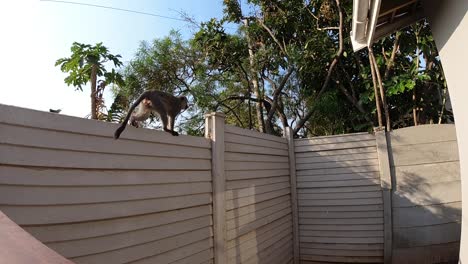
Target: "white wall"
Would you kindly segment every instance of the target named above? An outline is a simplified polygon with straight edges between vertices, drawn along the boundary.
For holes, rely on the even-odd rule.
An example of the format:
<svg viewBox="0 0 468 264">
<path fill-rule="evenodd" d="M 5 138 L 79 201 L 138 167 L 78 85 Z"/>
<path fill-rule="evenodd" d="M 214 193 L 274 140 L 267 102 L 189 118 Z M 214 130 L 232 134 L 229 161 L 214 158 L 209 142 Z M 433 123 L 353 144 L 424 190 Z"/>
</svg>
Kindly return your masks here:
<svg viewBox="0 0 468 264">
<path fill-rule="evenodd" d="M 432 0 L 427 0 L 423 2 L 425 11 L 429 19 L 433 33 L 440 55 L 451 97 L 452 106 L 454 111 L 459 152 L 462 184 L 462 200 L 464 201 L 462 209 L 462 234 L 460 252 L 460 261 L 468 264 L 468 136 L 468 104 L 466 101 L 468 97 L 468 71 L 465 65 L 468 60 L 468 51 L 467 47 L 468 41 L 468 1 L 464 0 L 452 0 L 448 1 Z"/>
</svg>

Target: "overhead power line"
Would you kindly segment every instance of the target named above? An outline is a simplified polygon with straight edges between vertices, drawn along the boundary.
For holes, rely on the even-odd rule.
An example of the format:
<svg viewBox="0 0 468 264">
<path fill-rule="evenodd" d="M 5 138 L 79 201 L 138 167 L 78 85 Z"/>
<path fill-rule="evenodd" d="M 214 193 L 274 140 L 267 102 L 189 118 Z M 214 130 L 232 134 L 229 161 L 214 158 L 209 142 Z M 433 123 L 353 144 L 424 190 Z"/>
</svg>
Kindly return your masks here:
<svg viewBox="0 0 468 264">
<path fill-rule="evenodd" d="M 134 13 L 151 16 L 180 21 L 186 22 L 186 20 L 178 18 L 166 16 L 150 13 L 133 10 L 126 9 L 113 7 L 109 6 L 105 6 L 92 4 L 76 2 L 71 1 L 51 0 L 41 0 L 39 1 L 50 2 L 72 4 L 78 5 L 95 7 L 99 8 L 115 10 L 126 12 Z"/>
</svg>

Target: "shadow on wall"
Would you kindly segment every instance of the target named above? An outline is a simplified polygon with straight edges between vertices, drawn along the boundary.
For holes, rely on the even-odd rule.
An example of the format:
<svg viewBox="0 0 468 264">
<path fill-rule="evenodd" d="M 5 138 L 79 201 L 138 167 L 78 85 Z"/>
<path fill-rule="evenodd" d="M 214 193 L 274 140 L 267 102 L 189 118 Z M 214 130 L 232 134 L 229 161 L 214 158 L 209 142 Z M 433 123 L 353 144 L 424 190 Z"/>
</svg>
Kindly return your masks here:
<svg viewBox="0 0 468 264">
<path fill-rule="evenodd" d="M 312 262 L 343 263 L 384 263 L 384 248 L 389 242 L 384 235 L 384 204 L 382 194 L 379 163 L 375 136 L 364 133 L 295 140 L 298 194 L 300 249 L 301 261 L 305 263 Z M 421 126 L 397 130 L 390 133 L 391 144 L 390 159 L 392 178 L 392 210 L 393 240 L 392 249 L 393 263 L 457 263 L 459 250 L 461 213 L 460 176 L 454 126 Z"/>
<path fill-rule="evenodd" d="M 453 125 L 428 125 L 397 130 L 390 132 L 390 157 L 393 191 L 392 195 L 393 227 L 393 263 L 458 263 L 461 228 L 461 191 L 457 144 Z"/>
</svg>

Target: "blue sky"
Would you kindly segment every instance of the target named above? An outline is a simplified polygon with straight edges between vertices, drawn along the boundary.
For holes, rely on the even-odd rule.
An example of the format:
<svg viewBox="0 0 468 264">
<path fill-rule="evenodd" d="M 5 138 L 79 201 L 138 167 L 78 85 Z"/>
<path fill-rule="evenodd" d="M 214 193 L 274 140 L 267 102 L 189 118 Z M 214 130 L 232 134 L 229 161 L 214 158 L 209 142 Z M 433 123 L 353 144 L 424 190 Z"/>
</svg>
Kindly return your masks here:
<svg viewBox="0 0 468 264">
<path fill-rule="evenodd" d="M 193 29 L 185 22 L 119 11 L 79 5 L 33 0 L 0 1 L 0 57 L 3 63 L 0 63 L 1 89 L 0 103 L 5 104 L 46 111 L 50 108 L 61 108 L 63 114 L 83 117 L 90 113 L 89 84 L 83 92 L 75 91 L 73 86 L 68 87 L 63 80 L 66 75 L 53 65 L 58 58 L 70 56 L 70 46 L 75 41 L 88 44 L 102 42 L 114 54 L 120 54 L 124 63 L 132 58 L 142 40 L 148 41 L 166 36 L 171 29 L 179 30 L 184 37 L 189 37 Z M 222 14 L 222 0 L 70 0 L 70 1 L 139 11 L 172 17 L 179 17 L 178 11 L 182 10 L 199 21 L 206 21 L 213 17 L 220 18 Z M 106 95 L 106 105 L 111 103 L 110 88 Z"/>
</svg>

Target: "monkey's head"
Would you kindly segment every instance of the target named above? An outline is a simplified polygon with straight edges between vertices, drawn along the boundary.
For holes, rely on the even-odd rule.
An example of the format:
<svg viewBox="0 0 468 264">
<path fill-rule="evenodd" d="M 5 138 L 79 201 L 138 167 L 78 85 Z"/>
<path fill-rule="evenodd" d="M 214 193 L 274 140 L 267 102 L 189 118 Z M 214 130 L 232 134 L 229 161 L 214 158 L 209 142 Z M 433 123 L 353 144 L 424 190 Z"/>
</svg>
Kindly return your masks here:
<svg viewBox="0 0 468 264">
<path fill-rule="evenodd" d="M 184 96 L 180 96 L 181 108 L 182 110 L 186 110 L 189 106 L 187 97 Z"/>
</svg>

